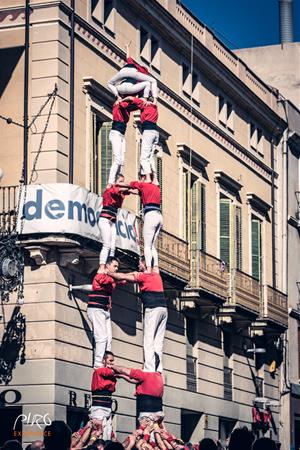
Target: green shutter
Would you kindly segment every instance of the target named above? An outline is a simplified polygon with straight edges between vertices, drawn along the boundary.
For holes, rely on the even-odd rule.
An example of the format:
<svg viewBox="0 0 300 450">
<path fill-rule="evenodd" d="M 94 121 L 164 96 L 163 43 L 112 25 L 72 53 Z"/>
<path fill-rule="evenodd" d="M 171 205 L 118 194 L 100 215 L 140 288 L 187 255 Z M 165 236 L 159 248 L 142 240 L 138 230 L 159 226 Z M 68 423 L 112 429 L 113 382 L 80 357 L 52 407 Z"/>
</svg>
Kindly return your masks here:
<svg viewBox="0 0 300 450">
<path fill-rule="evenodd" d="M 206 187 L 205 185 L 201 183 L 200 206 L 200 248 L 204 253 L 206 250 Z"/>
<path fill-rule="evenodd" d="M 230 264 L 230 199 L 221 198 L 220 201 L 220 259 L 225 262 L 229 266 Z"/>
<path fill-rule="evenodd" d="M 189 224 L 188 214 L 189 208 L 188 204 L 188 200 L 189 184 L 188 186 L 189 180 L 189 175 L 187 171 L 183 171 L 182 176 L 182 217 L 183 229 L 182 231 L 184 240 L 188 241 L 188 222 Z"/>
<path fill-rule="evenodd" d="M 199 186 L 197 182 L 194 182 L 191 189 L 191 210 L 190 237 L 190 246 L 192 251 L 194 251 L 198 249 L 198 204 L 199 206 L 198 198 Z"/>
<path fill-rule="evenodd" d="M 110 169 L 112 162 L 112 148 L 111 144 L 109 140 L 109 134 L 112 126 L 111 122 L 103 122 L 100 131 L 100 145 L 101 151 L 99 164 L 100 168 L 100 179 L 101 193 L 104 191 L 107 184 Z"/>
<path fill-rule="evenodd" d="M 252 263 L 252 276 L 260 281 L 261 277 L 261 224 L 260 220 L 253 218 L 252 217 L 251 224 L 251 233 Z"/>
<path fill-rule="evenodd" d="M 235 211 L 235 232 L 236 250 L 236 267 L 237 269 L 242 270 L 242 208 L 238 206 L 236 206 Z"/>
</svg>

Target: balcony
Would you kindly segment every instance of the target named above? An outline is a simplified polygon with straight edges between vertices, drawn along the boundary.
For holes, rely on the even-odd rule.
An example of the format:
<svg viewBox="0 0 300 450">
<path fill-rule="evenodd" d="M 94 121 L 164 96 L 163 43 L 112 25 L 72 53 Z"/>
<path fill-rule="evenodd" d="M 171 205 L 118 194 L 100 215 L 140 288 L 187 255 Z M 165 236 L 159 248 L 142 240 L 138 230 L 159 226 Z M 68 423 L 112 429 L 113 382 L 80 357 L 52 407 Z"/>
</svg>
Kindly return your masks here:
<svg viewBox="0 0 300 450">
<path fill-rule="evenodd" d="M 236 269 L 231 270 L 230 284 L 231 296 L 229 302 L 230 304 L 234 304 L 245 309 L 255 313 L 258 315 L 261 311 L 261 286 L 258 280 L 243 272 Z"/>
<path fill-rule="evenodd" d="M 228 270 L 226 265 L 222 261 L 211 255 L 200 251 L 192 252 L 191 265 L 191 278 L 190 287 L 193 289 L 198 289 L 218 298 L 225 301 L 228 295 Z"/>
<path fill-rule="evenodd" d="M 275 323 L 285 327 L 289 326 L 288 325 L 288 308 L 287 295 L 269 286 L 266 286 L 264 292 L 265 295 L 264 310 L 263 314 L 264 318 L 268 319 Z"/>
<path fill-rule="evenodd" d="M 187 242 L 162 229 L 159 234 L 157 242 L 157 248 L 159 255 L 159 265 L 161 270 L 177 279 L 185 284 L 189 283 L 190 275 L 190 265 L 189 248 Z M 138 224 L 140 241 L 141 251 L 142 253 L 144 248 L 142 229 L 143 223 L 141 219 L 138 219 Z"/>
<path fill-rule="evenodd" d="M 0 187 L 0 232 L 11 232 L 14 228 L 16 224 L 16 210 L 17 206 L 18 186 L 6 186 L 4 187 Z"/>
</svg>

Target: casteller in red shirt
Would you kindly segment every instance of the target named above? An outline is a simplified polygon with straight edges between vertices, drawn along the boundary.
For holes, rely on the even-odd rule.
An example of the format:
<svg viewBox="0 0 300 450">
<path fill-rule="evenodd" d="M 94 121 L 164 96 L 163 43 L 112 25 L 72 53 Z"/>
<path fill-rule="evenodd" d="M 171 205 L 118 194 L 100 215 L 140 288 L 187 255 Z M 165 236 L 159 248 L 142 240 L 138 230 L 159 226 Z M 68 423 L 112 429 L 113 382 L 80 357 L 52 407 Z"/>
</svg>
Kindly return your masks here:
<svg viewBox="0 0 300 450">
<path fill-rule="evenodd" d="M 109 368 L 105 367 L 101 367 L 94 370 L 92 378 L 91 388 L 92 394 L 92 406 L 97 406 L 111 408 L 111 394 L 115 391 L 117 379 L 116 378 L 113 370 Z"/>
<path fill-rule="evenodd" d="M 133 97 L 131 100 L 132 104 L 136 106 L 137 108 L 141 110 L 141 118 L 142 130 L 147 129 L 157 129 L 156 124 L 158 120 L 158 109 L 156 104 L 145 102 L 146 101 L 137 97 Z"/>
<path fill-rule="evenodd" d="M 138 71 L 145 74 L 149 74 L 149 72 L 147 68 L 138 64 L 132 57 L 127 57 L 126 62 L 125 68 L 128 65 L 134 65 Z"/>
<path fill-rule="evenodd" d="M 130 187 L 138 190 L 144 207 L 149 204 L 153 204 L 158 205 L 158 208 L 160 208 L 161 198 L 160 188 L 158 185 L 151 183 L 147 183 L 139 181 L 131 181 L 130 183 Z"/>
<path fill-rule="evenodd" d="M 162 279 L 159 273 L 155 272 L 148 273 L 144 272 L 135 272 L 134 275 L 134 280 L 139 286 L 141 293 L 141 299 L 144 307 L 147 308 L 166 307 L 166 302 L 164 294 L 163 284 Z"/>
<path fill-rule="evenodd" d="M 130 369 L 130 377 L 138 381 L 139 382 L 136 387 L 136 391 L 135 395 L 149 395 L 154 397 L 158 397 L 162 398 L 164 390 L 164 385 L 162 376 L 160 372 L 146 372 L 140 369 Z"/>
<path fill-rule="evenodd" d="M 121 191 L 119 187 L 115 185 L 105 189 L 102 196 L 102 204 L 103 206 L 101 211 L 100 216 L 109 220 L 115 222 L 117 214 L 119 208 L 121 208 L 124 200 L 127 194 Z"/>
<path fill-rule="evenodd" d="M 116 287 L 117 283 L 113 278 L 104 273 L 97 273 L 94 278 L 92 284 L 93 293 L 89 294 L 89 298 L 88 307 L 97 308 L 108 310 L 111 308 L 111 299 L 112 293 Z"/>
<path fill-rule="evenodd" d="M 164 387 L 163 379 L 161 373 L 157 372 L 146 372 L 142 370 L 138 369 L 131 369 L 130 373 L 130 377 L 138 381 L 135 394 L 137 399 L 137 414 L 144 413 L 154 413 L 161 412 L 163 408 L 162 403 L 162 399 L 163 395 Z"/>
</svg>

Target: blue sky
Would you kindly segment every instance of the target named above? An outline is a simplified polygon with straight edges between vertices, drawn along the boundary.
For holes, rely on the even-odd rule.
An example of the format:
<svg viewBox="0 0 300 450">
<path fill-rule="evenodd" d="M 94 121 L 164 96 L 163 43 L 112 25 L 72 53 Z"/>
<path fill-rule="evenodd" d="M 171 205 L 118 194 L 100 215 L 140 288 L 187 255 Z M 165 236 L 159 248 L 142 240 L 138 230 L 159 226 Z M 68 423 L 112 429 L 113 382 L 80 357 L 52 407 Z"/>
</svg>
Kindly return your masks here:
<svg viewBox="0 0 300 450">
<path fill-rule="evenodd" d="M 275 44 L 279 44 L 279 13 L 278 0 L 182 0 L 182 3 L 190 9 L 193 13 L 197 17 L 216 33 L 219 38 L 230 48 L 242 48 Z M 294 0 L 294 27 L 295 41 L 300 41 L 300 0 Z"/>
</svg>

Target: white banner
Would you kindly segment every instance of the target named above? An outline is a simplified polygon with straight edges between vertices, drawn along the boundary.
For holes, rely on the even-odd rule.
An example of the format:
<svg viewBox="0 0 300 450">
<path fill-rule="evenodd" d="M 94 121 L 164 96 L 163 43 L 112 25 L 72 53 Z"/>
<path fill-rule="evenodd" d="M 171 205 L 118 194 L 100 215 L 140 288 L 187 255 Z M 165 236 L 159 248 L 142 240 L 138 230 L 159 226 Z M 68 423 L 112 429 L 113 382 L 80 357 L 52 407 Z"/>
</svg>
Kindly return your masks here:
<svg viewBox="0 0 300 450">
<path fill-rule="evenodd" d="M 38 234 L 43 233 L 72 234 L 84 237 L 96 241 L 101 242 L 101 237 L 98 225 L 98 220 L 102 206 L 102 198 L 95 194 L 90 192 L 83 188 L 75 185 L 60 183 L 32 185 L 27 186 L 25 204 L 24 199 L 25 190 L 23 188 L 17 226 L 17 230 L 23 234 Z M 116 225 L 117 229 L 117 239 L 116 244 L 119 248 L 140 254 L 138 235 L 138 231 L 135 225 L 136 220 L 136 216 L 128 210 L 122 209 L 118 212 Z"/>
</svg>

